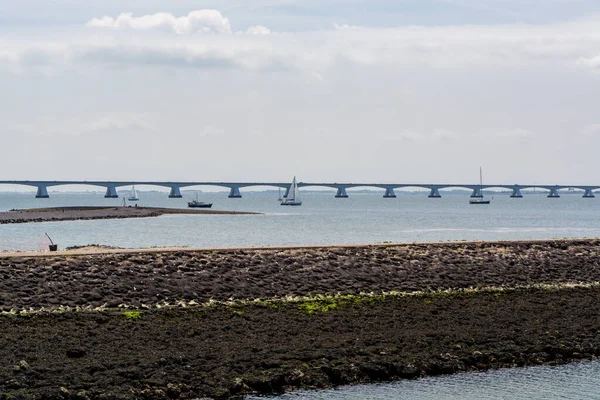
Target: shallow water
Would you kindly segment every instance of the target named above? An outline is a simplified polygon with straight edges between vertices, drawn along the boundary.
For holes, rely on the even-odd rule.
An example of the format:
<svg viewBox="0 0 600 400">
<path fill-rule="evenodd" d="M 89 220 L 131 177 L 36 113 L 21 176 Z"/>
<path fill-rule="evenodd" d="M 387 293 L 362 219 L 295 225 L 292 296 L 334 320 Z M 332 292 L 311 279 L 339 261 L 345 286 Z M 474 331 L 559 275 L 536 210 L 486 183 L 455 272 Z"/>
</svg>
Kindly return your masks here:
<svg viewBox="0 0 600 400">
<path fill-rule="evenodd" d="M 407 380 L 390 383 L 350 386 L 341 387 L 336 389 L 292 392 L 283 395 L 267 397 L 279 400 L 388 400 L 396 399 L 411 400 L 436 400 L 440 399 L 455 400 L 502 400 L 524 399 L 537 400 L 551 400 L 566 399 L 571 400 L 600 399 L 600 361 L 591 361 L 555 367 L 538 367 L 507 369 L 486 372 L 464 373 L 446 376 L 432 377 L 415 380 Z M 247 400 L 265 399 L 265 397 L 248 397 Z"/>
<path fill-rule="evenodd" d="M 398 193 L 397 199 L 383 199 L 381 193 L 350 193 L 350 199 L 335 199 L 332 193 L 303 193 L 304 204 L 300 207 L 283 207 L 278 204 L 276 192 L 249 192 L 241 199 L 228 199 L 226 193 L 204 193 L 199 197 L 204 201 L 214 202 L 213 210 L 261 211 L 265 215 L 167 215 L 155 218 L 85 221 L 74 221 L 0 225 L 0 250 L 33 249 L 44 246 L 44 232 L 48 233 L 60 247 L 95 243 L 127 247 L 142 247 L 180 245 L 200 247 L 350 243 L 403 242 L 456 240 L 536 239 L 572 237 L 600 237 L 600 199 L 583 199 L 580 194 L 563 195 L 560 199 L 549 199 L 543 194 L 530 194 L 521 199 L 512 199 L 506 194 L 495 194 L 492 205 L 468 205 L 468 193 L 443 193 L 442 199 L 428 199 L 425 193 Z M 103 199 L 103 193 L 51 193 L 50 199 L 35 199 L 32 193 L 5 193 L 0 193 L 0 209 L 77 205 L 119 205 L 123 199 Z M 139 205 L 184 208 L 194 193 L 185 193 L 183 199 L 168 199 L 166 193 L 152 192 L 141 192 Z"/>
</svg>

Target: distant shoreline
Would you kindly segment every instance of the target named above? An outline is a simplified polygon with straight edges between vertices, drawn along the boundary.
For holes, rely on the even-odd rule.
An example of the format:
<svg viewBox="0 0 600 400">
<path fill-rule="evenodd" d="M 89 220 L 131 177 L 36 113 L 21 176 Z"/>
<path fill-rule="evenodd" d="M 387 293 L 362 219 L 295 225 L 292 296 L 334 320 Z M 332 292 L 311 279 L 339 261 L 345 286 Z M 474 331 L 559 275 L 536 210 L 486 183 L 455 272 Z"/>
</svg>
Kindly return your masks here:
<svg viewBox="0 0 600 400">
<path fill-rule="evenodd" d="M 125 207 L 97 206 L 68 206 L 66 207 L 58 207 L 27 209 L 12 210 L 4 212 L 0 212 L 0 224 L 7 224 L 62 221 L 87 220 L 110 219 L 137 218 L 155 217 L 167 214 L 190 214 L 223 215 L 236 215 L 261 214 L 254 212 L 244 212 L 212 210 L 180 209 L 152 207 L 133 207 L 129 206 Z"/>
</svg>

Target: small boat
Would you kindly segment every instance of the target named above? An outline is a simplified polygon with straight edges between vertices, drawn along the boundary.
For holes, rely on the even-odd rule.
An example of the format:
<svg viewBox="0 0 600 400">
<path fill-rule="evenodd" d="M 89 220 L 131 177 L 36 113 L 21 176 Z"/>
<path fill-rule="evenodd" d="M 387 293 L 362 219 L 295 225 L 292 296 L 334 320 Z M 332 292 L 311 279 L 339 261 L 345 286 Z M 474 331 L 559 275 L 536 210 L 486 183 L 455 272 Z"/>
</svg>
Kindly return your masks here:
<svg viewBox="0 0 600 400">
<path fill-rule="evenodd" d="M 139 198 L 136 190 L 134 185 L 133 184 L 132 189 L 128 198 L 129 201 L 139 201 Z"/>
<path fill-rule="evenodd" d="M 130 201 L 139 201 L 139 198 L 136 190 L 134 185 L 133 185 L 129 196 L 127 200 Z"/>
<path fill-rule="evenodd" d="M 477 198 L 479 199 L 472 199 L 470 200 L 470 204 L 490 204 L 491 202 L 491 200 L 485 200 L 481 198 Z"/>
<path fill-rule="evenodd" d="M 195 200 L 188 202 L 188 207 L 193 208 L 211 208 L 213 204 L 214 203 L 206 203 L 198 200 L 198 195 L 196 192 L 196 196 Z"/>
<path fill-rule="evenodd" d="M 483 196 L 482 176 L 482 170 L 480 166 L 480 189 L 482 196 L 483 197 L 472 199 L 470 199 L 469 203 L 472 204 L 490 204 L 491 202 L 491 200 L 485 200 Z"/>
<path fill-rule="evenodd" d="M 286 197 L 282 200 L 280 204 L 282 205 L 293 206 L 299 206 L 303 203 L 300 199 L 298 187 L 296 179 L 295 175 L 291 184 L 287 197 Z"/>
</svg>

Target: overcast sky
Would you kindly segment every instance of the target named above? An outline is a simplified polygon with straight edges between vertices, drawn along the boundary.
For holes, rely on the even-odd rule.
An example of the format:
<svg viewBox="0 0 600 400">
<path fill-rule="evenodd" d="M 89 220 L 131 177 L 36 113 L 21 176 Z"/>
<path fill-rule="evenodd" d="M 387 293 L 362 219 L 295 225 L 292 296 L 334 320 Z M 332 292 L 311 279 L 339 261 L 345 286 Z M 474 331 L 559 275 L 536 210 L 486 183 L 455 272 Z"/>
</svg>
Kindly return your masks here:
<svg viewBox="0 0 600 400">
<path fill-rule="evenodd" d="M 0 2 L 0 179 L 181 180 L 289 181 L 295 174 L 300 181 L 441 182 L 476 182 L 481 164 L 487 183 L 600 184 L 600 2 L 596 0 L 228 0 L 213 1 L 169 0 L 9 0 Z"/>
</svg>

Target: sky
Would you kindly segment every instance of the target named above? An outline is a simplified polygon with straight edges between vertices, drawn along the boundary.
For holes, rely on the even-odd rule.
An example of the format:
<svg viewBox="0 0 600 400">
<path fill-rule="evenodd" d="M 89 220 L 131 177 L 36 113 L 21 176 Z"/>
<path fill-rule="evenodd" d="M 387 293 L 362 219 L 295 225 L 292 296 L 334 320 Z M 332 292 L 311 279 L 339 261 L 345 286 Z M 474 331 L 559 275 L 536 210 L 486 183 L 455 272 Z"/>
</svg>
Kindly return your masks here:
<svg viewBox="0 0 600 400">
<path fill-rule="evenodd" d="M 477 183 L 480 165 L 488 184 L 600 184 L 600 3 L 596 0 L 194 0 L 6 0 L 0 3 L 0 179 L 60 180 L 290 181 L 294 174 L 301 181 L 326 182 L 439 183 Z"/>
</svg>

